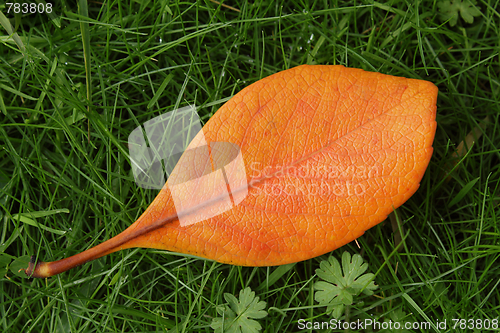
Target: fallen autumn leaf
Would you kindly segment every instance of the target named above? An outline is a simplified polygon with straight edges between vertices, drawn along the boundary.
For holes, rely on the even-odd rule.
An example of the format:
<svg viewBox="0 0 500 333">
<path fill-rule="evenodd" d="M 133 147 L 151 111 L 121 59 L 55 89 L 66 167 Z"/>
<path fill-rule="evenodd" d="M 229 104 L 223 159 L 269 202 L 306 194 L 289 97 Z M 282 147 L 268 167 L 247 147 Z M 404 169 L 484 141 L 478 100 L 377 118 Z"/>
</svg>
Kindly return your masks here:
<svg viewBox="0 0 500 333">
<path fill-rule="evenodd" d="M 247 193 L 240 203 L 205 220 L 181 226 L 168 183 L 175 179 L 195 177 L 206 172 L 207 163 L 182 163 L 183 156 L 164 187 L 150 206 L 130 227 L 112 239 L 74 256 L 53 262 L 38 262 L 33 258 L 26 272 L 29 277 L 48 277 L 116 251 L 136 247 L 154 248 L 190 254 L 234 265 L 253 266 L 274 266 L 305 260 L 333 250 L 359 237 L 367 230 L 385 219 L 389 213 L 404 203 L 418 188 L 432 154 L 432 144 L 436 128 L 435 122 L 437 91 L 436 85 L 426 81 L 391 76 L 340 66 L 316 66 L 302 65 L 267 77 L 247 87 L 233 97 L 214 114 L 188 148 L 199 147 L 202 135 L 207 143 L 228 142 L 238 146 L 246 169 Z M 197 203 L 189 207 L 189 214 L 214 208 L 218 204 L 213 200 L 208 203 Z M 207 190 L 201 193 L 210 199 L 215 196 Z"/>
</svg>

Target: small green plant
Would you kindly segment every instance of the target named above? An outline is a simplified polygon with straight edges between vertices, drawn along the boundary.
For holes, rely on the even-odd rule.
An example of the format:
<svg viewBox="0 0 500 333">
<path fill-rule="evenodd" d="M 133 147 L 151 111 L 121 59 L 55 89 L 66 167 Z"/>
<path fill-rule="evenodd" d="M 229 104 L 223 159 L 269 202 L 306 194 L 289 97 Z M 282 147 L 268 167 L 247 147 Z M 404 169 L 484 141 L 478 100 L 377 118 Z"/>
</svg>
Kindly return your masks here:
<svg viewBox="0 0 500 333">
<path fill-rule="evenodd" d="M 351 258 L 351 254 L 345 251 L 342 256 L 342 269 L 337 259 L 331 256 L 328 260 L 320 262 L 320 269 L 316 269 L 316 273 L 319 277 L 328 282 L 320 281 L 315 283 L 314 288 L 316 291 L 315 296 L 315 300 L 321 304 L 327 306 L 327 314 L 331 314 L 336 319 L 340 318 L 345 308 L 353 303 L 353 298 L 362 292 L 367 295 L 372 295 L 374 290 L 378 288 L 373 281 L 374 274 L 371 273 L 363 274 L 368 268 L 368 264 L 363 264 L 363 260 L 360 255 L 356 254 Z"/>
<path fill-rule="evenodd" d="M 475 6 L 476 2 L 475 0 L 453 0 L 449 1 L 440 1 L 436 4 L 439 8 L 440 14 L 440 19 L 443 21 L 449 21 L 450 26 L 455 26 L 458 20 L 459 14 L 465 22 L 469 23 L 473 23 L 475 17 L 480 16 L 481 14 L 480 10 Z"/>
<path fill-rule="evenodd" d="M 264 309 L 266 306 L 266 302 L 262 301 L 259 302 L 259 297 L 256 297 L 254 292 L 248 287 L 240 291 L 239 300 L 236 297 L 229 293 L 224 293 L 224 297 L 230 306 L 222 306 L 217 308 L 217 311 L 223 318 L 214 318 L 210 326 L 214 329 L 216 333 L 222 332 L 229 333 L 257 333 L 262 329 L 261 325 L 254 319 L 260 319 L 266 317 L 267 313 Z"/>
</svg>

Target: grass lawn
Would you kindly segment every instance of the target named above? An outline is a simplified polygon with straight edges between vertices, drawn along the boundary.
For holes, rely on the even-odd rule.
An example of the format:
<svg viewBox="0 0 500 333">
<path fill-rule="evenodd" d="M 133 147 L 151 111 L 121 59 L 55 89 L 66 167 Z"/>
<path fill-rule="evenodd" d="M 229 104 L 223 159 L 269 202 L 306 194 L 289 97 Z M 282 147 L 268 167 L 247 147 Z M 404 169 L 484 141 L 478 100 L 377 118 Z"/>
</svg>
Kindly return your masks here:
<svg viewBox="0 0 500 333">
<path fill-rule="evenodd" d="M 226 1 L 228 5 L 210 0 L 188 1 L 165 0 L 87 1 L 52 0 L 51 14 L 15 14 L 0 4 L 0 332 L 212 332 L 223 312 L 226 328 L 231 322 L 231 310 L 221 308 L 244 290 L 255 292 L 262 312 L 235 320 L 254 326 L 241 332 L 269 332 L 338 332 L 334 326 L 314 328 L 315 323 L 331 322 L 331 309 L 315 300 L 315 284 L 323 279 L 315 272 L 330 255 L 340 260 L 344 252 L 361 255 L 378 288 L 371 294 L 354 295 L 353 303 L 340 309 L 340 319 L 349 323 L 371 319 L 385 324 L 381 329 L 371 326 L 349 330 L 391 332 L 388 322 L 411 323 L 410 332 L 484 332 L 486 327 L 499 332 L 500 292 L 500 167 L 500 16 L 496 1 L 478 0 L 475 8 L 442 0 L 394 1 Z M 232 95 L 261 78 L 301 64 L 336 64 L 398 76 L 428 80 L 439 88 L 434 154 L 418 191 L 388 219 L 371 229 L 357 240 L 331 253 L 302 262 L 276 267 L 239 267 L 148 248 L 120 251 L 48 279 L 27 279 L 20 270 L 33 253 L 47 262 L 74 255 L 118 234 L 138 218 L 159 192 L 136 187 L 128 156 L 127 138 L 134 128 L 163 113 L 194 103 L 204 124 Z M 244 293 L 241 299 L 253 300 L 251 294 Z M 38 0 L 38 10 L 48 3 Z"/>
</svg>

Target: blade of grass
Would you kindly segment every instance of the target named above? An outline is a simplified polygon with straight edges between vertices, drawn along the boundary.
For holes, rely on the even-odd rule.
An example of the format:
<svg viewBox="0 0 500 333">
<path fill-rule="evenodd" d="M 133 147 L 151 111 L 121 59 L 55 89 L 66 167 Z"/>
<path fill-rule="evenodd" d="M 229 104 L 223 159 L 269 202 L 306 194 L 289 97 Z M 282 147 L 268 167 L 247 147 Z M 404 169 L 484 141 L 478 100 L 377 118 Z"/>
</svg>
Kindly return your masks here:
<svg viewBox="0 0 500 333">
<path fill-rule="evenodd" d="M 168 84 L 174 76 L 173 74 L 169 74 L 163 81 L 151 100 L 148 104 L 147 108 L 150 109 L 158 100 L 161 96 Z M 159 108 L 159 105 L 156 106 Z"/>
<path fill-rule="evenodd" d="M 449 202 L 448 207 L 452 207 L 463 199 L 467 194 L 474 186 L 480 178 L 481 177 L 477 177 L 466 184 L 453 199 Z"/>
<path fill-rule="evenodd" d="M 34 97 L 33 97 L 21 92 L 22 91 L 17 90 L 0 83 L 0 88 L 1 88 L 10 92 L 23 98 L 31 100 L 36 101 L 39 99 Z"/>
<path fill-rule="evenodd" d="M 88 22 L 80 21 L 80 28 L 82 36 L 83 49 L 84 61 L 85 65 L 86 85 L 86 89 L 88 105 L 87 106 L 87 112 L 89 115 L 91 111 L 90 107 L 92 104 L 92 92 L 91 69 L 91 64 L 90 41 L 90 31 Z M 88 5 L 87 0 L 79 0 L 78 5 L 79 15 L 88 18 Z M 90 122 L 88 119 L 87 123 L 88 127 L 88 142 L 90 142 Z"/>
<path fill-rule="evenodd" d="M 25 48 L 24 44 L 17 33 L 18 32 L 14 32 L 13 28 L 8 19 L 3 13 L 4 12 L 0 12 L 0 23 L 4 28 L 7 32 L 8 35 L 11 36 L 23 54 L 25 52 Z"/>
<path fill-rule="evenodd" d="M 69 213 L 69 209 L 53 209 L 55 210 L 42 211 L 38 212 L 22 213 L 12 215 L 12 219 L 16 221 L 20 221 L 22 222 L 58 235 L 64 235 L 67 231 L 58 230 L 51 228 L 39 223 L 33 219 L 38 218 L 55 214 L 64 213 Z"/>
<path fill-rule="evenodd" d="M 7 111 L 6 106 L 4 102 L 2 90 L 0 88 L 0 108 L 3 114 L 6 115 L 7 115 Z"/>
</svg>

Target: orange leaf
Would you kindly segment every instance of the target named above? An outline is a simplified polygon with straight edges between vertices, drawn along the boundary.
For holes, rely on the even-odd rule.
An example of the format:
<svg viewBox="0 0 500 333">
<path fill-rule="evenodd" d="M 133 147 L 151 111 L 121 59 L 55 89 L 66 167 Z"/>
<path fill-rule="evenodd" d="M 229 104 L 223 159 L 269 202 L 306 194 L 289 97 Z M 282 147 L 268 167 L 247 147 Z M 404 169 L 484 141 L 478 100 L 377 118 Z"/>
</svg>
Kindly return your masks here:
<svg viewBox="0 0 500 333">
<path fill-rule="evenodd" d="M 189 153 L 184 154 L 164 187 L 143 215 L 125 231 L 110 240 L 72 257 L 49 263 L 39 262 L 33 272 L 34 261 L 26 272 L 36 277 L 51 276 L 88 261 L 122 249 L 137 247 L 155 248 L 195 255 L 234 265 L 255 266 L 281 265 L 311 258 L 333 250 L 361 236 L 365 231 L 385 219 L 389 213 L 404 203 L 417 189 L 431 157 L 436 124 L 435 120 L 437 89 L 431 82 L 391 76 L 338 66 L 312 66 L 304 65 L 272 75 L 245 88 L 220 108 L 191 143 Z M 187 196 L 197 192 L 197 199 L 176 214 L 172 186 L 217 170 L 213 146 L 217 142 L 230 142 L 240 148 L 246 174 L 244 188 L 227 187 L 231 192 L 230 198 L 221 199 L 224 191 L 210 183 L 197 183 L 194 188 L 182 187 L 175 196 L 189 203 Z M 204 137 L 211 150 L 211 155 L 198 154 L 196 147 L 202 146 Z M 185 225 L 179 222 L 181 213 L 194 218 Z M 235 173 L 229 172 L 224 176 L 229 185 Z M 193 215 L 201 216 L 202 220 L 197 222 Z"/>
</svg>

